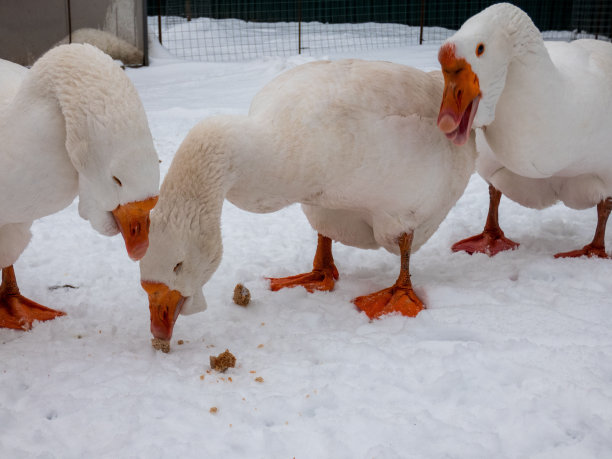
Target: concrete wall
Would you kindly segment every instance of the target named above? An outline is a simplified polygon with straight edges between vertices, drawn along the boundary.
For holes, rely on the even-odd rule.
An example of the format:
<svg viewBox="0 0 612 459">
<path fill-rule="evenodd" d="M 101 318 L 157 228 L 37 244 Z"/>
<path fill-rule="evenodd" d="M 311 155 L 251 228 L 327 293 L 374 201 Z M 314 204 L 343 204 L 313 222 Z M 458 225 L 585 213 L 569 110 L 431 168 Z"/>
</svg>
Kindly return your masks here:
<svg viewBox="0 0 612 459">
<path fill-rule="evenodd" d="M 141 62 L 128 62 L 129 65 L 145 65 L 146 47 L 146 24 L 144 14 L 144 0 L 0 0 L 0 58 L 12 61 L 24 65 L 32 65 L 35 60 L 60 41 L 68 42 L 71 35 L 80 29 L 91 28 L 111 33 L 123 41 L 135 47 L 142 53 Z M 75 34 L 76 38 L 83 34 Z M 109 52 L 106 48 L 102 51 Z M 104 48 L 104 44 L 98 47 Z"/>
</svg>

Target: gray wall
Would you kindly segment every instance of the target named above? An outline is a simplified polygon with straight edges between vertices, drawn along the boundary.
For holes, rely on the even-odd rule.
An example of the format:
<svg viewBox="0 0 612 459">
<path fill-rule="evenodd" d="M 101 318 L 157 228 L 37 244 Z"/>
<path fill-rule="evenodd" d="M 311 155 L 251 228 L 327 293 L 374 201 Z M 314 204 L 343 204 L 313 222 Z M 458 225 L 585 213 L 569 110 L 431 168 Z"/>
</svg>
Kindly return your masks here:
<svg viewBox="0 0 612 459">
<path fill-rule="evenodd" d="M 0 0 L 0 58 L 12 61 L 24 65 L 32 65 L 34 61 L 61 40 L 67 41 L 70 33 L 82 28 L 93 28 L 109 32 L 134 46 L 144 53 L 146 60 L 146 26 L 144 14 L 144 0 Z"/>
</svg>

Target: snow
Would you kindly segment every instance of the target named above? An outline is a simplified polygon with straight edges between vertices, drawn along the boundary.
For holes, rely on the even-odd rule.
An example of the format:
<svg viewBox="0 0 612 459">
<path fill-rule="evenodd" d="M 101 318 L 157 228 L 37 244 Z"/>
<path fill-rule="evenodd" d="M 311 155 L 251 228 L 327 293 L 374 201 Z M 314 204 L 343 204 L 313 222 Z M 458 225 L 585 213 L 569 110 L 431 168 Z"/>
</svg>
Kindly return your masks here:
<svg viewBox="0 0 612 459">
<path fill-rule="evenodd" d="M 297 205 L 266 216 L 247 213 L 226 202 L 223 215 L 224 260 L 204 290 L 209 310 L 177 320 L 170 354 L 157 353 L 150 345 L 148 301 L 139 284 L 138 265 L 128 259 L 121 239 L 100 236 L 78 217 L 77 203 L 32 225 L 33 240 L 14 268 L 23 294 L 39 302 L 66 311 L 68 316 L 37 325 L 29 332 L 0 329 L 0 456 L 8 458 L 165 458 L 603 458 L 612 456 L 612 261 L 584 259 L 554 259 L 552 254 L 581 247 L 592 239 L 596 218 L 595 209 L 578 212 L 559 205 L 540 211 L 523 208 L 503 198 L 499 216 L 506 235 L 522 244 L 518 250 L 493 257 L 450 252 L 451 243 L 482 230 L 489 200 L 485 182 L 474 174 L 465 193 L 429 242 L 411 257 L 412 281 L 428 308 L 416 318 L 393 316 L 371 322 L 350 303 L 351 298 L 390 286 L 399 274 L 399 258 L 382 250 L 369 251 L 333 244 L 334 256 L 341 276 L 333 292 L 309 294 L 300 288 L 271 293 L 263 276 L 296 274 L 310 269 L 317 239 Z M 267 58 L 235 63 L 196 63 L 177 60 L 154 47 L 151 67 L 127 70 L 143 99 L 164 175 L 186 132 L 202 118 L 221 113 L 246 113 L 252 96 L 267 82 L 286 69 L 317 58 L 342 56 Z M 436 45 L 343 54 L 412 65 L 426 70 L 437 69 Z M 237 357 L 237 366 L 223 374 L 210 371 L 208 358 L 227 349 Z M 253 299 L 246 309 L 232 303 L 233 288 L 239 281 L 249 288 Z"/>
<path fill-rule="evenodd" d="M 419 44 L 421 36 L 421 27 L 402 24 L 385 24 L 366 22 L 349 24 L 312 22 L 279 22 L 271 23 L 233 19 L 215 19 L 203 17 L 189 19 L 178 16 L 161 16 L 161 23 L 163 44 L 173 56 L 190 60 L 213 61 L 232 61 L 250 59 L 265 56 L 290 56 L 296 53 L 299 47 L 302 54 L 319 56 L 323 53 L 334 53 L 377 48 L 402 47 Z M 423 27 L 422 36 L 423 43 L 439 45 L 455 32 L 446 27 Z M 569 41 L 573 39 L 597 37 L 577 29 L 572 31 L 561 31 L 549 30 L 542 33 L 544 40 Z M 148 25 L 152 39 L 158 39 L 158 16 L 148 16 Z M 599 39 L 610 41 L 609 37 L 598 35 Z"/>
<path fill-rule="evenodd" d="M 161 16 L 162 43 L 172 55 L 193 60 L 216 61 L 233 61 L 265 56 L 292 56 L 300 49 L 302 54 L 312 55 L 349 50 L 405 46 L 419 44 L 420 27 L 401 24 L 360 23 L 282 22 L 262 22 L 233 19 L 216 19 L 201 17 L 190 20 L 177 16 Z M 440 43 L 454 32 L 440 27 L 424 27 L 424 43 Z M 151 15 L 148 19 L 149 30 L 158 37 L 158 18 Z"/>
</svg>

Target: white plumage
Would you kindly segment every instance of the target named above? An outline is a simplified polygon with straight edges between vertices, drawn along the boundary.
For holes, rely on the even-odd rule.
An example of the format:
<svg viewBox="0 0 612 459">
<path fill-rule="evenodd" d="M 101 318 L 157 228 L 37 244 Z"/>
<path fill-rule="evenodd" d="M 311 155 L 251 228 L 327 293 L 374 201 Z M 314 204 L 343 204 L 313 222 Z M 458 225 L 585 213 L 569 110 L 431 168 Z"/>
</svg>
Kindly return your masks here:
<svg viewBox="0 0 612 459">
<path fill-rule="evenodd" d="M 279 76 L 255 96 L 248 116 L 223 116 L 207 119 L 194 127 L 179 148 L 161 188 L 160 200 L 151 217 L 150 249 L 141 261 L 141 279 L 147 283 L 161 283 L 186 298 L 182 313 L 197 312 L 207 307 L 201 289 L 219 265 L 222 251 L 220 221 L 223 198 L 250 212 L 273 212 L 298 201 L 314 229 L 322 235 L 345 244 L 362 248 L 383 248 L 399 254 L 398 239 L 402 233 L 415 233 L 411 249 L 416 250 L 430 237 L 462 193 L 473 170 L 476 153 L 473 138 L 463 147 L 453 146 L 436 127 L 435 123 L 443 86 L 440 72 L 427 73 L 391 63 L 346 60 L 337 62 L 319 62 L 302 65 Z"/>
<path fill-rule="evenodd" d="M 72 44 L 54 48 L 38 60 L 30 70 L 5 61 L 0 62 L 0 197 L 0 267 L 7 268 L 13 264 L 28 244 L 30 237 L 29 228 L 33 220 L 58 211 L 67 206 L 79 195 L 79 212 L 100 234 L 115 235 L 120 229 L 113 213 L 120 205 L 128 209 L 132 203 L 148 200 L 157 194 L 159 181 L 159 166 L 144 110 L 134 87 L 121 69 L 111 58 L 92 46 Z"/>
<path fill-rule="evenodd" d="M 573 209 L 583 209 L 604 202 L 612 193 L 612 44 L 595 40 L 579 40 L 569 43 L 543 41 L 540 33 L 526 13 L 511 4 L 497 4 L 470 18 L 441 48 L 440 57 L 447 72 L 447 91 L 460 91 L 461 85 L 453 86 L 457 80 L 451 73 L 456 62 L 463 61 L 475 75 L 480 89 L 480 101 L 473 125 L 485 129 L 476 137 L 480 156 L 476 167 L 482 177 L 508 197 L 525 206 L 540 209 L 551 205 L 560 200 Z M 478 48 L 481 44 L 484 48 L 480 56 Z"/>
</svg>

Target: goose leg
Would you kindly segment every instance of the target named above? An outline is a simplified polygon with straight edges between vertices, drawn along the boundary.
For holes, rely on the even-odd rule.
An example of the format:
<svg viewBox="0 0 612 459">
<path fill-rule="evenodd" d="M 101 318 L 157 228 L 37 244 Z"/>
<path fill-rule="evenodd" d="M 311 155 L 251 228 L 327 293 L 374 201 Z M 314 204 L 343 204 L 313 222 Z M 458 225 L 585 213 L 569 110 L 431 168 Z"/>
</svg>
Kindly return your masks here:
<svg viewBox="0 0 612 459">
<path fill-rule="evenodd" d="M 403 233 L 398 240 L 401 254 L 401 267 L 399 277 L 393 286 L 371 294 L 355 298 L 351 301 L 372 319 L 389 313 L 398 312 L 406 316 L 415 317 L 424 307 L 423 303 L 414 292 L 411 283 L 409 269 L 409 263 L 413 233 Z"/>
<path fill-rule="evenodd" d="M 555 255 L 555 258 L 573 258 L 582 256 L 604 258 L 611 258 L 606 254 L 605 247 L 605 232 L 608 218 L 612 208 L 612 198 L 607 198 L 607 199 L 600 201 L 597 206 L 598 220 L 594 237 L 591 243 L 585 246 L 581 249 L 563 253 L 559 253 Z"/>
<path fill-rule="evenodd" d="M 499 225 L 498 216 L 498 210 L 502 194 L 501 192 L 489 184 L 490 204 L 486 223 L 482 233 L 460 241 L 454 244 L 452 247 L 453 252 L 464 251 L 470 254 L 477 253 L 484 253 L 490 256 L 493 256 L 502 251 L 518 249 L 519 244 L 505 237 Z"/>
<path fill-rule="evenodd" d="M 16 329 L 29 330 L 34 320 L 43 321 L 54 319 L 55 317 L 65 315 L 65 312 L 53 310 L 32 301 L 22 296 L 19 292 L 14 272 L 13 265 L 2 269 L 2 282 L 0 286 L 0 327 Z"/>
<path fill-rule="evenodd" d="M 332 240 L 318 233 L 318 243 L 313 265 L 313 269 L 311 272 L 283 278 L 269 278 L 271 290 L 277 291 L 283 288 L 290 288 L 298 286 L 302 286 L 311 293 L 315 290 L 326 291 L 331 291 L 335 283 L 339 276 L 337 269 L 334 264 L 332 253 Z"/>
</svg>

